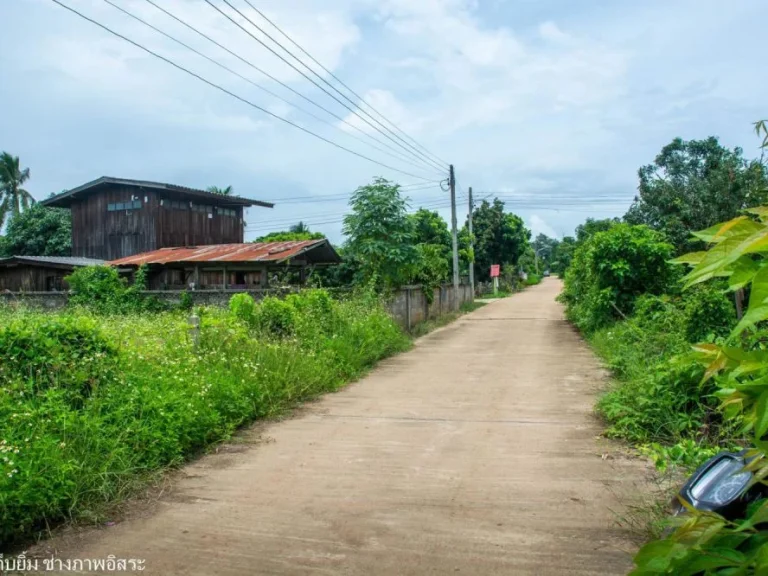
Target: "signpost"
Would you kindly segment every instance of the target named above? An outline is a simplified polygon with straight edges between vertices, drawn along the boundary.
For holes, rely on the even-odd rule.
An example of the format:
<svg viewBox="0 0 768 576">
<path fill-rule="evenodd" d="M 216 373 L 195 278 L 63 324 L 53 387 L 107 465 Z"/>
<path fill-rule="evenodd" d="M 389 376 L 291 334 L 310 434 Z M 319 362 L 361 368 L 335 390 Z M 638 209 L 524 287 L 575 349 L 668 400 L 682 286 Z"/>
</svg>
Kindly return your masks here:
<svg viewBox="0 0 768 576">
<path fill-rule="evenodd" d="M 496 264 L 492 264 L 490 271 L 490 275 L 493 281 L 493 294 L 497 296 L 498 290 L 498 280 L 500 273 L 500 265 Z"/>
</svg>

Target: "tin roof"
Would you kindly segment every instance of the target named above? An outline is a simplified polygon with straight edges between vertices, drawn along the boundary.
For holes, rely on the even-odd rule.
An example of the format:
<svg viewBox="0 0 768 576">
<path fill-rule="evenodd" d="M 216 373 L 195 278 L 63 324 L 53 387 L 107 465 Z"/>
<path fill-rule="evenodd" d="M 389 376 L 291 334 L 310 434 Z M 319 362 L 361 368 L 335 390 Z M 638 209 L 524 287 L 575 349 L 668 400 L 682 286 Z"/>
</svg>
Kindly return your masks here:
<svg viewBox="0 0 768 576">
<path fill-rule="evenodd" d="M 97 191 L 104 186 L 113 185 L 119 185 L 140 188 L 162 190 L 173 193 L 174 195 L 207 200 L 219 205 L 242 206 L 258 206 L 272 208 L 275 204 L 231 195 L 222 195 L 209 192 L 204 190 L 164 183 L 118 178 L 105 176 L 63 192 L 40 202 L 42 205 L 56 207 L 69 207 L 73 200 L 81 198 Z"/>
<path fill-rule="evenodd" d="M 61 267 L 79 267 L 95 265 L 101 265 L 107 263 L 103 260 L 79 257 L 38 256 L 12 256 L 5 258 L 0 258 L 0 266 L 5 266 L 17 264 L 46 265 L 51 265 Z"/>
<path fill-rule="evenodd" d="M 139 266 L 145 264 L 153 264 L 157 265 L 177 263 L 249 263 L 254 262 L 281 263 L 301 255 L 312 263 L 325 264 L 334 264 L 342 261 L 327 239 L 316 240 L 213 245 L 184 247 L 168 247 L 127 257 L 110 262 L 114 266 Z"/>
</svg>

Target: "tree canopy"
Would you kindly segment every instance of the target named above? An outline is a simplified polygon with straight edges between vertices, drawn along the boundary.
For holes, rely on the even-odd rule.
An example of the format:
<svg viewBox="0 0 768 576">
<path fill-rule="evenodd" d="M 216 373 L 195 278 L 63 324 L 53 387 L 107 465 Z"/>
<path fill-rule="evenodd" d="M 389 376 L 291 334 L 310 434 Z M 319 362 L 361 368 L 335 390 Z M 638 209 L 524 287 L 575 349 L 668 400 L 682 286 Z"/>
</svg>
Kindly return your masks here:
<svg viewBox="0 0 768 576">
<path fill-rule="evenodd" d="M 225 187 L 209 186 L 206 190 L 207 192 L 215 194 L 228 196 L 233 194 L 233 186 L 229 185 Z"/>
<path fill-rule="evenodd" d="M 504 203 L 498 199 L 494 199 L 492 204 L 485 200 L 473 210 L 474 256 L 476 275 L 479 280 L 487 281 L 490 277 L 490 266 L 495 263 L 504 266 L 516 266 L 520 258 L 524 253 L 530 238 L 530 231 L 525 228 L 523 220 L 518 216 L 504 211 Z"/>
<path fill-rule="evenodd" d="M 7 227 L 5 237 L 1 247 L 6 256 L 21 255 L 54 256 L 67 256 L 71 254 L 71 218 L 69 210 L 65 209 L 45 207 L 39 204 L 35 204 L 22 212 L 12 214 Z"/>
<path fill-rule="evenodd" d="M 19 157 L 3 151 L 0 155 L 0 227 L 1 229 L 9 213 L 15 215 L 27 208 L 34 203 L 34 199 L 30 193 L 21 186 L 31 177 L 29 168 L 21 169 Z"/>
<path fill-rule="evenodd" d="M 756 160 L 750 161 L 744 159 L 740 148 L 729 149 L 722 146 L 714 136 L 703 140 L 693 140 L 687 141 L 677 138 L 663 148 L 652 164 L 639 168 L 639 194 L 623 219 L 630 224 L 645 224 L 664 233 L 679 253 L 691 247 L 690 232 L 707 228 L 718 222 L 735 217 L 742 209 L 766 203 L 766 170 L 762 163 Z"/>
<path fill-rule="evenodd" d="M 406 283 L 412 275 L 418 256 L 415 246 L 413 228 L 407 214 L 408 202 L 400 193 L 400 186 L 382 178 L 376 178 L 371 184 L 360 187 L 352 194 L 350 201 L 351 213 L 345 216 L 343 224 L 343 232 L 348 238 L 345 248 L 345 256 L 355 260 L 357 264 L 357 276 L 359 281 L 364 283 L 373 280 L 385 287 L 394 287 Z"/>
</svg>

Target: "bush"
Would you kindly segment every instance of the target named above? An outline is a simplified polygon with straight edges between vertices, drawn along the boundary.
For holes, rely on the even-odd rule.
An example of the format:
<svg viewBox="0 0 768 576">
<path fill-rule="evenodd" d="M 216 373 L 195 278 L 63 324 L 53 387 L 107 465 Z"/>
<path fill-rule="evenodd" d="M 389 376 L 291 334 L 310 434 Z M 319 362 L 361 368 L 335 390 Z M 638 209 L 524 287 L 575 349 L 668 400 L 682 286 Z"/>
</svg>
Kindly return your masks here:
<svg viewBox="0 0 768 576">
<path fill-rule="evenodd" d="M 274 337 L 281 338 L 289 336 L 293 334 L 296 320 L 295 317 L 296 311 L 291 302 L 274 297 L 266 297 L 259 305 L 255 317 L 256 323 L 263 333 Z"/>
<path fill-rule="evenodd" d="M 230 312 L 239 320 L 249 323 L 253 323 L 255 319 L 254 311 L 255 309 L 255 301 L 248 293 L 240 293 L 232 296 L 228 304 Z"/>
<path fill-rule="evenodd" d="M 72 292 L 69 300 L 70 304 L 87 308 L 95 312 L 105 314 L 122 314 L 140 311 L 151 311 L 158 312 L 168 308 L 156 298 L 146 298 L 140 293 L 147 288 L 147 266 L 140 266 L 135 275 L 134 285 L 129 286 L 124 278 L 120 277 L 116 269 L 110 266 L 86 266 L 78 269 L 65 278 Z"/>
<path fill-rule="evenodd" d="M 699 285 L 685 294 L 684 303 L 686 334 L 688 341 L 694 343 L 704 341 L 712 341 L 717 338 L 723 338 L 729 335 L 736 322 L 736 312 L 734 302 L 723 291 L 711 286 Z"/>
<path fill-rule="evenodd" d="M 174 312 L 155 314 L 94 315 L 83 308 L 56 315 L 0 309 L 0 417 L 0 544 L 8 544 L 67 518 L 100 519 L 105 505 L 124 498 L 152 471 L 182 462 L 210 444 L 228 437 L 238 427 L 255 419 L 276 415 L 298 402 L 337 388 L 357 377 L 381 359 L 408 347 L 409 341 L 374 296 L 364 294 L 343 302 L 332 301 L 324 291 L 314 291 L 282 301 L 269 298 L 254 308 L 255 325 L 240 321 L 232 311 L 200 309 L 201 331 L 197 348 L 190 339 L 185 314 Z M 293 332 L 293 337 L 271 340 L 260 337 L 263 326 L 273 333 Z M 244 298 L 234 306 L 238 311 L 249 308 Z"/>
<path fill-rule="evenodd" d="M 533 273 L 529 273 L 524 283 L 527 286 L 531 286 L 539 284 L 542 280 L 541 276 Z"/>
<path fill-rule="evenodd" d="M 672 267 L 668 262 L 672 255 L 672 246 L 666 242 L 661 234 L 645 226 L 632 226 L 625 224 L 616 224 L 606 231 L 597 233 L 590 237 L 576 249 L 571 266 L 566 274 L 564 291 L 561 299 L 565 302 L 569 319 L 582 330 L 588 333 L 632 313 L 636 299 L 643 294 L 661 294 L 672 285 L 674 274 Z"/>
</svg>

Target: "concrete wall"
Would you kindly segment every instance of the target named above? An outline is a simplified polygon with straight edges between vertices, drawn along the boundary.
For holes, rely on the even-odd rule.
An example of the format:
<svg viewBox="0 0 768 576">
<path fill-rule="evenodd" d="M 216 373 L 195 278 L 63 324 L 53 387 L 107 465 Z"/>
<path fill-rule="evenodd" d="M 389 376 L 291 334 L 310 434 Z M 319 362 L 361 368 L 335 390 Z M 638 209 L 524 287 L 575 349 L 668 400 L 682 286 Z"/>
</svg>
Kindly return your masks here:
<svg viewBox="0 0 768 576">
<path fill-rule="evenodd" d="M 391 314 L 398 324 L 405 329 L 409 330 L 418 324 L 427 320 L 436 318 L 444 314 L 457 310 L 461 304 L 473 301 L 472 291 L 469 285 L 463 284 L 459 286 L 458 301 L 454 296 L 453 286 L 449 284 L 434 289 L 433 300 L 429 303 L 421 286 L 406 286 L 400 289 L 395 295 L 389 306 Z"/>
<path fill-rule="evenodd" d="M 407 330 L 424 321 L 436 318 L 446 313 L 456 310 L 462 304 L 473 300 L 470 286 L 465 284 L 460 285 L 458 303 L 454 297 L 453 287 L 449 284 L 435 289 L 431 305 L 428 301 L 421 286 L 406 286 L 397 291 L 388 306 L 393 317 L 400 326 Z M 0 292 L 0 304 L 17 304 L 50 310 L 60 309 L 66 306 L 68 299 L 67 292 Z M 295 290 L 289 289 L 275 289 L 271 290 L 200 290 L 187 292 L 195 305 L 226 306 L 233 294 L 246 292 L 258 301 L 268 295 L 281 297 Z M 170 304 L 179 304 L 181 291 L 145 291 L 144 294 Z"/>
</svg>

